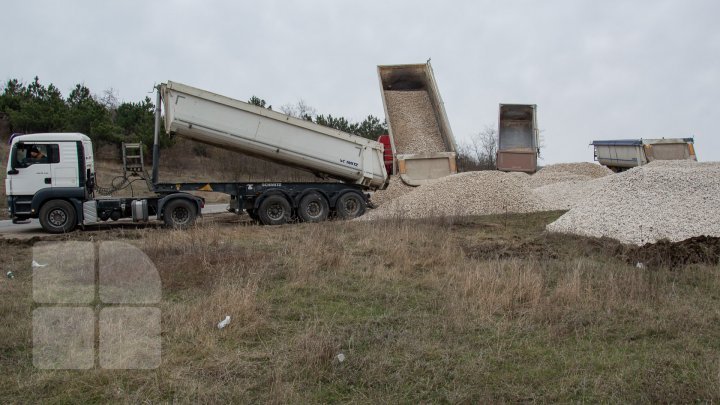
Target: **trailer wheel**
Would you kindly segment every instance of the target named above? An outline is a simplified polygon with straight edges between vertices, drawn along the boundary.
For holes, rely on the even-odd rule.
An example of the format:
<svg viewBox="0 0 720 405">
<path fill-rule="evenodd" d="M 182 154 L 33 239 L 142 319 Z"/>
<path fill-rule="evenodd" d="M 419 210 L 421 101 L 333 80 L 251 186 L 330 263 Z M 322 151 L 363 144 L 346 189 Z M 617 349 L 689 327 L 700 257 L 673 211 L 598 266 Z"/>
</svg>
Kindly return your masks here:
<svg viewBox="0 0 720 405">
<path fill-rule="evenodd" d="M 326 199 L 321 194 L 313 192 L 304 196 L 300 201 L 298 209 L 298 213 L 301 219 L 306 222 L 321 222 L 327 219 L 329 212 L 329 205 Z"/>
<path fill-rule="evenodd" d="M 169 201 L 165 206 L 163 216 L 165 225 L 172 228 L 181 229 L 186 229 L 194 224 L 196 217 L 196 209 L 192 202 L 186 199 L 180 198 Z"/>
<path fill-rule="evenodd" d="M 262 201 L 258 209 L 257 214 L 261 222 L 266 225 L 281 225 L 289 222 L 291 215 L 291 207 L 288 201 L 283 196 L 277 195 L 270 195 Z"/>
<path fill-rule="evenodd" d="M 74 208 L 70 202 L 63 200 L 52 200 L 45 203 L 39 211 L 39 220 L 44 230 L 50 233 L 65 233 L 70 232 L 76 228 L 76 213 Z"/>
<path fill-rule="evenodd" d="M 338 217 L 342 219 L 352 219 L 363 215 L 366 208 L 366 204 L 364 198 L 358 194 L 353 192 L 349 192 L 339 197 L 336 203 L 336 212 Z"/>
</svg>

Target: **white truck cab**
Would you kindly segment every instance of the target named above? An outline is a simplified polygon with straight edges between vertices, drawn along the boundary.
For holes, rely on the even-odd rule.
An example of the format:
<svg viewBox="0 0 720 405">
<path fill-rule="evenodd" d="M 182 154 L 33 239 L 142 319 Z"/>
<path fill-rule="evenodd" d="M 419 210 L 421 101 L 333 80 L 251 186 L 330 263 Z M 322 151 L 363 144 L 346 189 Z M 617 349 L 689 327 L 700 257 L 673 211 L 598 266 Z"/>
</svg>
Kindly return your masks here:
<svg viewBox="0 0 720 405">
<path fill-rule="evenodd" d="M 149 198 L 95 198 L 95 171 L 91 138 L 79 133 L 44 133 L 13 136 L 7 165 L 6 192 L 11 219 L 16 223 L 37 217 L 43 228 L 50 233 L 62 233 L 72 231 L 77 225 L 89 225 L 110 219 L 131 218 L 137 222 L 145 222 L 151 213 L 172 226 L 181 227 L 191 225 L 204 203 L 202 199 L 186 193 L 170 192 Z M 172 214 L 165 216 L 166 211 Z"/>
<path fill-rule="evenodd" d="M 86 187 L 85 181 L 94 176 L 94 166 L 91 139 L 85 135 L 77 133 L 48 133 L 15 136 L 12 140 L 11 149 L 7 167 L 8 175 L 6 179 L 6 196 L 13 197 L 32 196 L 43 190 L 57 188 L 82 188 Z"/>
</svg>

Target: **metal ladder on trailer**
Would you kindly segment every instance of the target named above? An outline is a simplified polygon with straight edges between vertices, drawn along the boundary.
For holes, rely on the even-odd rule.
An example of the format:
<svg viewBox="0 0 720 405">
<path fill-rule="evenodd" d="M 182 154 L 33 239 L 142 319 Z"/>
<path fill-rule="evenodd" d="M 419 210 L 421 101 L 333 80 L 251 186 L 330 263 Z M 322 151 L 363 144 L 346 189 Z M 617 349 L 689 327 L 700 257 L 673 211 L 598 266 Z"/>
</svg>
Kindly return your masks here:
<svg viewBox="0 0 720 405">
<path fill-rule="evenodd" d="M 125 178 L 129 175 L 136 175 L 144 173 L 143 148 L 141 143 L 122 143 L 123 170 Z"/>
</svg>

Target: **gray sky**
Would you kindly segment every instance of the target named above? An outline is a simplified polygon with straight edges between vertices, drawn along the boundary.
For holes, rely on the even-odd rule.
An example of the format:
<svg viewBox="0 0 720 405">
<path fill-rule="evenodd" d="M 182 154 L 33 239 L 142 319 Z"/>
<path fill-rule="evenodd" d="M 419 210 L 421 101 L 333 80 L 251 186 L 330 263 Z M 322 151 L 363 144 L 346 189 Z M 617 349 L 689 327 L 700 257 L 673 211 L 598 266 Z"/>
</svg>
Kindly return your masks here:
<svg viewBox="0 0 720 405">
<path fill-rule="evenodd" d="M 361 120 L 368 114 L 384 117 L 376 69 L 377 64 L 423 63 L 430 57 L 455 136 L 460 142 L 487 125 L 496 126 L 498 103 L 538 103 L 538 122 L 545 138 L 544 164 L 568 161 L 592 161 L 592 139 L 695 136 L 699 160 L 720 160 L 720 0 L 645 0 L 445 1 L 255 1 L 22 1 L 3 4 L 1 80 L 17 78 L 28 82 L 37 74 L 43 83 L 55 83 L 66 95 L 80 81 L 97 93 L 112 87 L 123 101 L 138 101 L 150 93 L 154 84 L 170 79 L 243 100 L 258 94 L 276 107 L 302 99 L 319 111 Z"/>
</svg>

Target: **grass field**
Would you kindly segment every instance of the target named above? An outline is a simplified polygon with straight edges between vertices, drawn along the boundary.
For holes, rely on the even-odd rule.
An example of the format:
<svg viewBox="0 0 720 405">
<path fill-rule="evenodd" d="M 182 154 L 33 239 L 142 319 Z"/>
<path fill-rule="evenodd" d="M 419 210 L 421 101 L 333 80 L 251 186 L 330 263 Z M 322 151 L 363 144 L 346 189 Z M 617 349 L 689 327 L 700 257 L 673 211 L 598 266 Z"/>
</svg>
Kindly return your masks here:
<svg viewBox="0 0 720 405">
<path fill-rule="evenodd" d="M 0 390 L 4 402 L 333 402 L 523 402 L 532 401 L 691 402 L 720 400 L 720 275 L 717 264 L 692 264 L 669 268 L 657 264 L 636 268 L 633 250 L 610 241 L 545 234 L 543 230 L 560 212 L 433 221 L 343 222 L 266 227 L 245 223 L 200 225 L 186 232 L 150 228 L 75 233 L 60 240 L 122 240 L 140 247 L 156 264 L 162 280 L 162 365 L 156 370 L 46 371 L 32 366 L 31 243 L 1 242 L 0 259 L 4 271 L 13 270 L 17 277 L 1 281 Z M 233 319 L 223 331 L 214 326 L 227 314 Z M 339 353 L 346 355 L 344 363 L 336 360 Z"/>
</svg>

